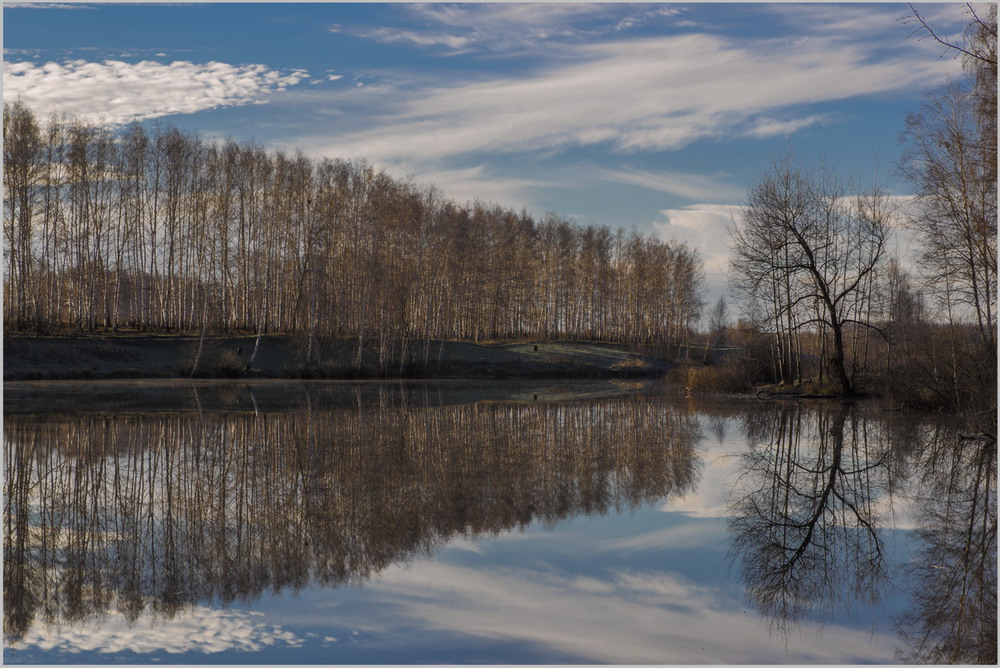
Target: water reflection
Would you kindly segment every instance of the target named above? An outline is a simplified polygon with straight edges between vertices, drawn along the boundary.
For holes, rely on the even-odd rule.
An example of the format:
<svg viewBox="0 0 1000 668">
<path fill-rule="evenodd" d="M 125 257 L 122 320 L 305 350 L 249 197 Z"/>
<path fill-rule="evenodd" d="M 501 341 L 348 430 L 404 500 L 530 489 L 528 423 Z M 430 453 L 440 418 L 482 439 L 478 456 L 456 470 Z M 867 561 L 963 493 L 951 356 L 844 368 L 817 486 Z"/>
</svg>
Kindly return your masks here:
<svg viewBox="0 0 1000 668">
<path fill-rule="evenodd" d="M 913 601 L 896 625 L 902 645 L 896 653 L 901 660 L 917 663 L 997 663 L 997 521 L 995 424 L 980 430 L 951 423 L 873 414 L 871 406 L 787 403 L 766 405 L 742 416 L 748 441 L 731 494 L 729 528 L 732 539 L 730 557 L 736 564 L 750 603 L 784 637 L 804 617 L 816 619 L 860 603 L 877 605 L 887 586 L 889 565 L 886 555 L 886 533 L 895 526 L 894 501 L 908 506 L 904 521 L 916 525 L 917 548 L 898 583 Z"/>
<path fill-rule="evenodd" d="M 996 439 L 981 433 L 965 438 L 955 430 L 936 425 L 927 427 L 924 439 L 925 446 L 914 457 L 915 483 L 919 522 L 920 549 L 909 569 L 914 607 L 899 623 L 900 635 L 906 645 L 901 658 L 914 663 L 997 663 L 997 485 Z"/>
<path fill-rule="evenodd" d="M 643 663 L 789 660 L 745 608 L 747 602 L 804 662 L 850 662 L 892 657 L 893 631 L 874 654 L 867 620 L 846 619 L 845 610 L 870 614 L 873 634 L 896 624 L 899 659 L 923 663 L 996 663 L 996 451 L 995 424 L 970 426 L 879 411 L 877 406 L 832 403 L 675 401 L 618 387 L 616 395 L 569 400 L 580 388 L 559 387 L 559 402 L 542 393 L 482 386 L 471 403 L 464 389 L 377 385 L 276 385 L 156 388 L 158 410 L 108 385 L 99 405 L 73 411 L 81 392 L 23 392 L 5 404 L 4 629 L 8 647 L 37 646 L 42 653 L 73 644 L 94 650 L 137 645 L 130 628 L 150 630 L 143 648 L 179 631 L 189 652 L 254 651 L 282 643 L 290 652 L 312 640 L 266 623 L 262 613 L 240 605 L 289 591 L 339 608 L 341 620 L 381 606 L 378 618 L 393 617 L 387 637 L 410 624 L 417 630 L 397 647 L 342 657 L 345 663 L 469 656 L 413 653 L 413 637 L 429 648 L 486 633 L 493 647 L 519 647 L 515 662 L 599 660 Z M 537 522 L 550 527 L 580 516 L 571 538 L 538 531 L 480 544 L 476 537 L 502 535 Z M 826 649 L 792 632 L 817 620 L 825 623 Z M 444 543 L 476 545 L 475 557 L 442 559 Z M 364 603 L 347 604 L 352 588 L 326 599 L 328 588 L 364 583 Z M 530 545 L 531 559 L 504 561 L 516 542 Z M 727 547 L 738 578 L 727 581 L 723 555 Z M 315 663 L 316 655 L 287 654 L 276 658 Z M 636 513 L 645 515 L 633 532 L 622 529 Z M 583 518 L 605 515 L 602 531 Z M 330 608 L 321 606 L 319 627 L 329 622 Z M 398 567 L 430 553 L 439 558 Z M 83 644 L 79 628 L 97 629 Z"/>
<path fill-rule="evenodd" d="M 114 612 L 133 622 L 141 615 L 170 618 L 201 603 L 227 604 L 252 600 L 267 591 L 297 590 L 313 582 L 328 586 L 362 582 L 388 566 L 434 550 L 456 535 L 498 534 L 540 519 L 551 524 L 579 514 L 603 514 L 690 490 L 696 482 L 698 422 L 681 411 L 634 396 L 582 403 L 508 402 L 438 405 L 428 397 L 387 390 L 349 407 L 331 408 L 310 392 L 302 393 L 300 406 L 272 411 L 254 396 L 251 410 L 174 410 L 151 413 L 61 413 L 5 415 L 4 631 L 9 644 L 24 636 L 34 624 L 82 621 Z"/>
<path fill-rule="evenodd" d="M 747 424 L 748 450 L 743 456 L 743 472 L 734 489 L 730 526 L 733 536 L 732 551 L 752 605 L 782 630 L 821 606 L 832 607 L 846 600 L 864 599 L 870 605 L 878 602 L 887 575 L 881 528 L 888 525 L 881 502 L 888 492 L 890 478 L 884 424 L 863 418 L 850 404 L 810 406 L 794 404 L 773 406 L 758 412 Z"/>
</svg>

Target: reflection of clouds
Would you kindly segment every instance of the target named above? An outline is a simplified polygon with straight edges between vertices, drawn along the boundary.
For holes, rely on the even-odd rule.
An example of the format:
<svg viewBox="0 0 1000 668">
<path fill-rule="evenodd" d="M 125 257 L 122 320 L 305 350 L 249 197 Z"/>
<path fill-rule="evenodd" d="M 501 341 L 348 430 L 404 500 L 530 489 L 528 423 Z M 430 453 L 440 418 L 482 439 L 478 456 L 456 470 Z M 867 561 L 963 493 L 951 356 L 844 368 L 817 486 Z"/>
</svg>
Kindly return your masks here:
<svg viewBox="0 0 1000 668">
<path fill-rule="evenodd" d="M 233 610 L 215 610 L 204 607 L 196 607 L 168 619 L 144 620 L 131 624 L 120 614 L 111 612 L 98 623 L 50 626 L 36 624 L 22 640 L 11 645 L 11 649 L 23 650 L 34 647 L 40 650 L 74 653 L 95 651 L 105 654 L 124 652 L 141 654 L 163 651 L 173 654 L 189 652 L 211 654 L 227 651 L 256 651 L 279 644 L 294 647 L 302 646 L 303 640 L 293 634 L 259 618 L 264 613 Z"/>
<path fill-rule="evenodd" d="M 407 568 L 391 567 L 371 589 L 375 595 L 391 603 L 383 620 L 386 625 L 416 623 L 433 631 L 457 632 L 491 640 L 541 645 L 588 662 L 635 663 L 773 663 L 776 651 L 757 616 L 749 613 L 740 600 L 713 587 L 694 583 L 681 576 L 663 572 L 618 572 L 605 579 L 522 569 L 477 570 L 440 563 L 420 563 Z M 891 662 L 893 655 L 892 645 L 871 636 L 870 632 L 829 625 L 821 634 L 785 651 L 782 661 L 812 663 L 855 663 L 862 660 Z"/>
<path fill-rule="evenodd" d="M 877 499 L 872 503 L 872 511 L 875 516 L 886 518 L 888 525 L 895 530 L 919 530 L 919 523 L 916 514 L 919 510 L 913 500 L 900 495 L 886 494 L 885 496 Z"/>
<path fill-rule="evenodd" d="M 671 527 L 629 536 L 601 541 L 596 549 L 605 552 L 621 552 L 654 549 L 669 549 L 673 547 L 689 548 L 694 547 L 717 545 L 719 529 L 716 525 L 705 523 L 687 523 Z M 670 503 L 663 509 L 672 510 Z"/>
<path fill-rule="evenodd" d="M 449 547 L 452 549 L 465 551 L 480 554 L 482 553 L 482 549 L 479 543 L 466 537 L 462 536 L 449 542 Z"/>
<path fill-rule="evenodd" d="M 705 518 L 724 518 L 729 516 L 729 497 L 733 482 L 741 471 L 741 463 L 738 455 L 739 449 L 745 447 L 741 441 L 727 440 L 720 444 L 704 441 L 699 445 L 702 467 L 698 486 L 681 495 L 670 498 L 660 509 L 661 511 L 682 513 L 690 517 Z"/>
</svg>

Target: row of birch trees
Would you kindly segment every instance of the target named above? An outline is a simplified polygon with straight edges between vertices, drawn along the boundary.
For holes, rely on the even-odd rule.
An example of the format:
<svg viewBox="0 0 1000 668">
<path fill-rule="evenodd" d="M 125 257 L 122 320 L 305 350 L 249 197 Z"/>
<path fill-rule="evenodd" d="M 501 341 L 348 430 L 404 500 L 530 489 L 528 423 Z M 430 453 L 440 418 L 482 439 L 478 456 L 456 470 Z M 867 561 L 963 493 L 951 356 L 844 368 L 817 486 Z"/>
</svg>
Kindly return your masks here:
<svg viewBox="0 0 1000 668">
<path fill-rule="evenodd" d="M 680 244 L 600 226 L 579 227 L 551 213 L 537 220 L 526 213 L 478 202 L 460 205 L 434 189 L 395 179 L 364 162 L 307 158 L 234 141 L 208 141 L 172 128 L 113 128 L 58 116 L 41 124 L 30 109 L 17 102 L 4 108 L 4 315 L 8 327 L 20 331 L 61 329 L 98 330 L 294 332 L 320 336 L 357 337 L 361 341 L 413 339 L 583 338 L 632 343 L 667 343 L 680 340 L 699 316 L 700 262 L 695 252 Z"/>
</svg>

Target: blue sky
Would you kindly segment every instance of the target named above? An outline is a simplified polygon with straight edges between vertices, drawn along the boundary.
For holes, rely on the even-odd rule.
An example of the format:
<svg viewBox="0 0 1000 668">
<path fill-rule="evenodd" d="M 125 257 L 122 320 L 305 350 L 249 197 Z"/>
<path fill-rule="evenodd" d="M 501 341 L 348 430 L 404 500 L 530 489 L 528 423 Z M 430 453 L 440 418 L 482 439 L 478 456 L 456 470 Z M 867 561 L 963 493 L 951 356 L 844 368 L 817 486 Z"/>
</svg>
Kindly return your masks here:
<svg viewBox="0 0 1000 668">
<path fill-rule="evenodd" d="M 397 177 L 437 186 L 447 196 L 462 202 L 478 199 L 542 215 L 550 210 L 584 224 L 601 223 L 683 241 L 700 250 L 712 294 L 720 288 L 726 253 L 725 224 L 750 184 L 774 156 L 789 148 L 805 163 L 825 162 L 843 174 L 871 180 L 877 159 L 879 179 L 902 199 L 910 190 L 894 173 L 905 115 L 918 109 L 926 90 L 961 72 L 961 63 L 930 40 L 918 38 L 907 4 L 715 3 L 659 4 L 505 3 L 490 4 L 278 3 L 148 4 L 144 3 L 4 3 L 4 101 L 21 98 L 44 117 L 54 110 L 115 123 L 157 120 L 210 138 L 225 137 L 318 156 L 365 158 Z M 920 4 L 920 10 L 942 35 L 960 40 L 966 20 L 964 4 Z"/>
</svg>

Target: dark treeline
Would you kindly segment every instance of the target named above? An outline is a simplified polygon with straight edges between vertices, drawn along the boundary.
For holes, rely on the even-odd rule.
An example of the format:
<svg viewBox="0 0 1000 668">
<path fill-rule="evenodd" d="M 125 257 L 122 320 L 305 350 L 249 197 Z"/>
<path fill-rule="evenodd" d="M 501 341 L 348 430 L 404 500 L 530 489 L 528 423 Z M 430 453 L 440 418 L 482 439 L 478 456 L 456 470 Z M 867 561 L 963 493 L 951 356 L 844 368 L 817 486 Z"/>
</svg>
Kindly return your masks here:
<svg viewBox="0 0 1000 668">
<path fill-rule="evenodd" d="M 551 214 L 540 220 L 490 204 L 457 205 L 434 189 L 396 180 L 362 162 L 306 158 L 233 141 L 209 142 L 169 127 L 148 131 L 138 124 L 120 129 L 55 116 L 43 125 L 21 102 L 4 107 L 4 313 L 6 326 L 16 331 L 107 330 L 262 332 L 357 338 L 359 345 L 406 347 L 408 341 L 437 339 L 582 338 L 628 343 L 676 343 L 699 316 L 700 265 L 696 253 L 682 245 L 599 226 L 579 227 Z"/>
<path fill-rule="evenodd" d="M 405 396 L 392 387 L 350 408 L 325 409 L 312 393 L 299 408 L 282 411 L 174 411 L 159 413 L 12 414 L 4 419 L 4 632 L 10 642 L 22 636 L 36 623 L 71 623 L 117 611 L 133 622 L 143 613 L 170 617 L 196 603 L 254 600 L 266 591 L 297 590 L 312 583 L 328 586 L 362 582 L 388 566 L 434 550 L 458 535 L 491 535 L 540 521 L 551 524 L 579 514 L 601 514 L 689 491 L 697 480 L 698 423 L 691 416 L 635 396 L 588 403 L 484 403 L 436 406 L 432 395 Z"/>
</svg>

